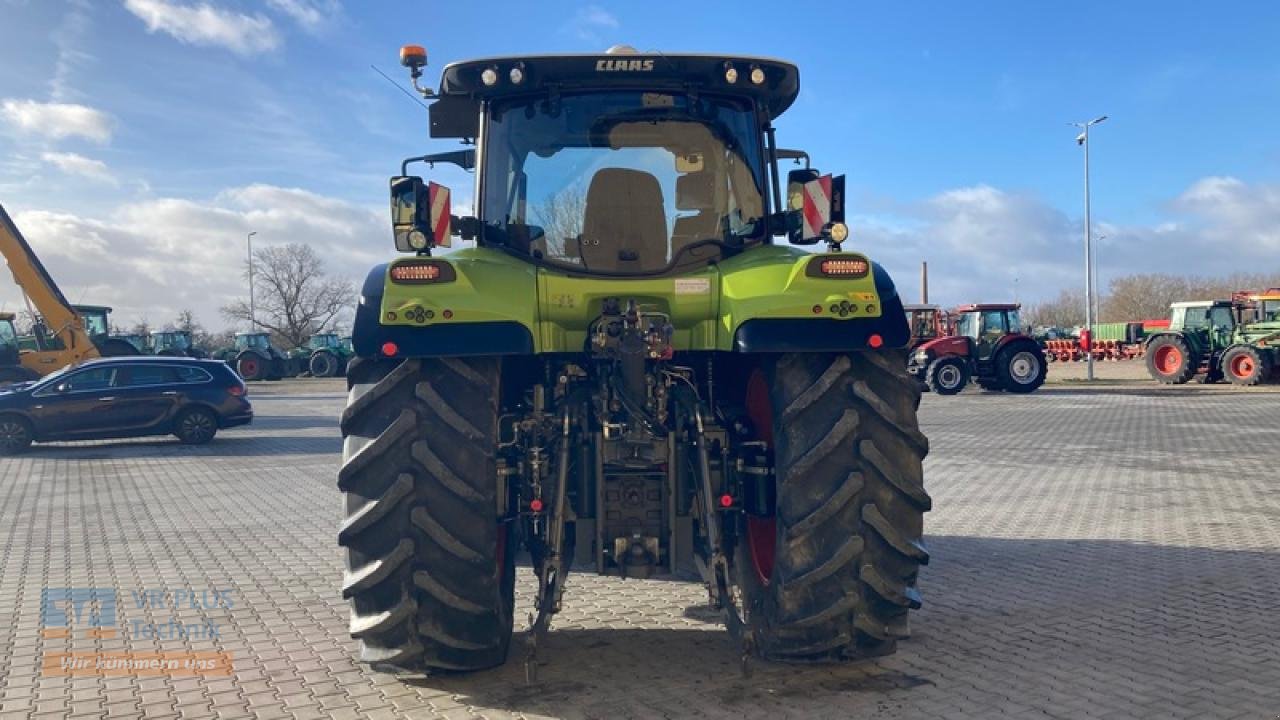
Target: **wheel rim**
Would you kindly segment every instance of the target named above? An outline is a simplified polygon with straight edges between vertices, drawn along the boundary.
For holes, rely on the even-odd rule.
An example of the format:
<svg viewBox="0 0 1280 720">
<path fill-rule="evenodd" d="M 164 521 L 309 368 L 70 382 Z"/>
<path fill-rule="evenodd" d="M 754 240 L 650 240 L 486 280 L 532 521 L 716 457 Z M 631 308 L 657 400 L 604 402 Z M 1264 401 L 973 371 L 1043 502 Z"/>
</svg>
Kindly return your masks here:
<svg viewBox="0 0 1280 720">
<path fill-rule="evenodd" d="M 1252 377 L 1255 369 L 1255 364 L 1252 358 L 1246 354 L 1241 354 L 1233 358 L 1230 364 L 1230 371 L 1236 378 L 1245 379 Z"/>
<path fill-rule="evenodd" d="M 1024 385 L 1033 382 L 1039 373 L 1040 362 L 1030 351 L 1023 351 L 1018 353 L 1011 359 L 1009 367 L 1010 375 L 1015 382 Z"/>
<path fill-rule="evenodd" d="M 747 515 L 746 520 L 746 538 L 753 568 L 758 580 L 765 585 L 769 584 L 774 570 L 777 532 L 775 517 L 758 517 Z M 762 371 L 755 370 L 748 381 L 746 399 L 747 414 L 755 428 L 757 437 L 773 448 L 773 414 L 768 389 L 768 383 Z M 709 508 L 707 512 L 716 512 L 715 508 Z"/>
<path fill-rule="evenodd" d="M 182 427 L 184 435 L 189 439 L 198 440 L 204 440 L 212 434 L 213 424 L 212 418 L 204 413 L 197 412 L 188 414 L 183 420 Z"/>
<path fill-rule="evenodd" d="M 257 361 L 253 359 L 246 359 L 241 362 L 242 375 L 247 376 L 257 376 L 259 367 Z"/>
<path fill-rule="evenodd" d="M 939 385 L 945 389 L 953 389 L 959 385 L 961 377 L 960 369 L 952 364 L 947 364 L 940 368 L 937 373 L 937 381 Z"/>
<path fill-rule="evenodd" d="M 12 450 L 24 445 L 26 430 L 21 424 L 15 421 L 6 421 L 0 424 L 0 446 L 7 450 Z"/>
<path fill-rule="evenodd" d="M 1154 363 L 1159 372 L 1167 375 L 1176 373 L 1182 364 L 1182 355 L 1179 349 L 1171 345 L 1166 345 L 1157 349 L 1155 354 Z"/>
</svg>

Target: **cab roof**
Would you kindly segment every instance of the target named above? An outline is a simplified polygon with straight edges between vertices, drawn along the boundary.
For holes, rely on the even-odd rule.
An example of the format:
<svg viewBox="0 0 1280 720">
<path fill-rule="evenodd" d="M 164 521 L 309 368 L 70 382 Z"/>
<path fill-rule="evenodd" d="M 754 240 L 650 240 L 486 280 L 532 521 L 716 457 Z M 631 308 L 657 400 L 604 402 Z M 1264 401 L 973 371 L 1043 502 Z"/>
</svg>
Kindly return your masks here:
<svg viewBox="0 0 1280 720">
<path fill-rule="evenodd" d="M 754 99 L 772 119 L 778 117 L 792 105 L 799 93 L 798 69 L 794 64 L 781 60 L 755 56 L 644 52 L 628 50 L 600 53 L 491 57 L 452 63 L 443 69 L 438 95 L 440 99 L 431 106 L 432 137 L 475 137 L 469 132 L 478 117 L 477 101 L 554 91 L 565 92 L 620 89 L 652 90 L 658 92 L 703 92 Z M 497 79 L 493 85 L 485 85 L 481 77 L 486 69 L 494 69 Z M 757 85 L 750 80 L 754 68 L 763 70 L 765 81 Z M 726 72 L 731 66 L 736 72 L 736 82 L 728 82 Z M 520 69 L 521 82 L 513 83 L 511 70 Z M 464 123 L 466 114 L 473 117 Z"/>
<path fill-rule="evenodd" d="M 989 303 L 983 304 L 972 304 L 962 305 L 956 308 L 955 312 L 959 313 L 981 311 L 1005 311 L 1018 310 L 1021 304 L 1011 303 Z"/>
</svg>

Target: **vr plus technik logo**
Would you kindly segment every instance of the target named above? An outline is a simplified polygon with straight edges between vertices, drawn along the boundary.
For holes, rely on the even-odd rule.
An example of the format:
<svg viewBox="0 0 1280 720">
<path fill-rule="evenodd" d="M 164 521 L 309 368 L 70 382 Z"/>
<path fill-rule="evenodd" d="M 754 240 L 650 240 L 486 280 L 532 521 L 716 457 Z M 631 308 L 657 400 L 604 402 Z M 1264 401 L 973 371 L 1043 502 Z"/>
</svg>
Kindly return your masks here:
<svg viewBox="0 0 1280 720">
<path fill-rule="evenodd" d="M 41 614 L 42 636 L 46 638 L 60 638 L 71 637 L 73 629 L 84 629 L 86 637 L 114 637 L 117 631 L 116 590 L 107 588 L 44 588 L 41 597 Z"/>
<path fill-rule="evenodd" d="M 55 651 L 46 647 L 41 668 L 44 675 L 230 675 L 232 670 L 232 654 L 218 651 L 197 651 L 190 649 L 190 643 L 220 639 L 219 627 L 207 611 L 231 610 L 235 604 L 231 590 L 192 591 L 136 590 L 131 593 L 133 607 L 152 616 L 166 611 L 173 614 L 162 623 L 133 618 L 128 624 L 120 624 L 117 590 L 108 588 L 44 588 L 41 597 L 41 636 L 48 644 L 63 640 L 74 647 L 77 642 L 93 641 L 94 651 Z M 153 652 L 109 651 L 95 648 L 106 643 L 126 645 L 134 639 L 173 641 L 179 645 L 174 651 Z M 177 616 L 178 610 L 205 610 L 205 617 L 195 623 L 182 623 Z"/>
</svg>

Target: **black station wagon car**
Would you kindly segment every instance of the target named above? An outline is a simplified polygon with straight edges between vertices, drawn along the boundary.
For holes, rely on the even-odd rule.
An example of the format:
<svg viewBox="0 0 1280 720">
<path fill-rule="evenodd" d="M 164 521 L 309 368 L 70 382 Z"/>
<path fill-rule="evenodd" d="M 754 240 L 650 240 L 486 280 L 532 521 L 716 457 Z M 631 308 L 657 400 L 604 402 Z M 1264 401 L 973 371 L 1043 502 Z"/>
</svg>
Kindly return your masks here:
<svg viewBox="0 0 1280 720">
<path fill-rule="evenodd" d="M 224 363 L 219 361 L 168 357 L 111 357 L 70 366 L 34 382 L 19 383 L 0 388 L 0 455 L 20 452 L 36 441 L 104 439 L 173 434 L 186 444 L 208 443 L 219 429 L 250 423 L 254 417 L 244 382 Z"/>
</svg>

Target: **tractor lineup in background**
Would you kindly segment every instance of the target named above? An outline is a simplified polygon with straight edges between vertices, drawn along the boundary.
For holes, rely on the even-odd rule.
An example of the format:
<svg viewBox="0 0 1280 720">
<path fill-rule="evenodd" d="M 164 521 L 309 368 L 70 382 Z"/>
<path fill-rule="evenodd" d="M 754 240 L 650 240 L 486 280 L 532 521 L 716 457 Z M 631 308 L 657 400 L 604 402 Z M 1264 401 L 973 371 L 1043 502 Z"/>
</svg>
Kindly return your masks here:
<svg viewBox="0 0 1280 720">
<path fill-rule="evenodd" d="M 304 372 L 314 377 L 325 378 L 345 375 L 347 366 L 354 354 L 350 337 L 341 337 L 335 333 L 320 333 L 312 336 L 306 344 L 290 352 L 290 356 Z"/>
<path fill-rule="evenodd" d="M 946 324 L 940 321 L 938 311 L 930 306 L 919 306 L 912 318 L 913 336 L 917 336 L 915 321 L 920 320 L 919 342 L 908 355 L 907 371 L 929 389 L 940 395 L 953 395 L 962 391 L 971 380 L 985 390 L 1030 394 L 1043 384 L 1047 374 L 1047 360 L 1041 345 L 1022 331 L 1018 304 L 972 304 L 959 307 L 947 314 Z M 932 315 L 934 328 L 931 332 L 927 321 Z"/>
<path fill-rule="evenodd" d="M 1271 381 L 1278 363 L 1275 344 L 1280 341 L 1280 289 L 1270 289 L 1260 293 L 1236 292 L 1230 300 L 1179 302 L 1172 304 L 1169 327 L 1151 334 L 1146 341 L 1147 368 L 1152 378 L 1163 384 L 1182 384 L 1198 376 L 1206 383 L 1225 379 L 1235 385 L 1252 386 Z"/>
<path fill-rule="evenodd" d="M 437 92 L 420 88 L 425 50 L 407 45 L 400 56 L 429 105 L 431 137 L 463 141 L 464 148 L 406 159 L 390 184 L 393 234 L 400 257 L 369 272 L 356 310 L 339 483 L 347 513 L 336 537 L 347 557 L 342 586 L 362 660 L 378 668 L 477 670 L 504 664 L 513 635 L 515 555 L 528 550 L 537 584 L 524 668 L 531 677 L 552 616 L 560 610 L 570 568 L 631 577 L 698 570 L 744 662 L 752 655 L 804 662 L 884 656 L 908 633 L 908 612 L 921 605 L 916 576 L 929 557 L 922 541 L 922 518 L 931 505 L 921 473 L 928 442 L 917 426 L 920 387 L 905 374 L 905 350 L 911 338 L 901 302 L 888 272 L 859 252 L 846 251 L 843 178 L 819 174 L 803 151 L 778 148 L 773 123 L 799 95 L 797 67 L 766 58 L 648 53 L 620 46 L 600 55 L 547 55 L 488 59 L 447 65 Z M 449 189 L 406 173 L 414 162 L 456 164 L 476 175 L 475 215 L 452 217 Z M 437 255 L 456 235 L 476 245 Z"/>
</svg>

